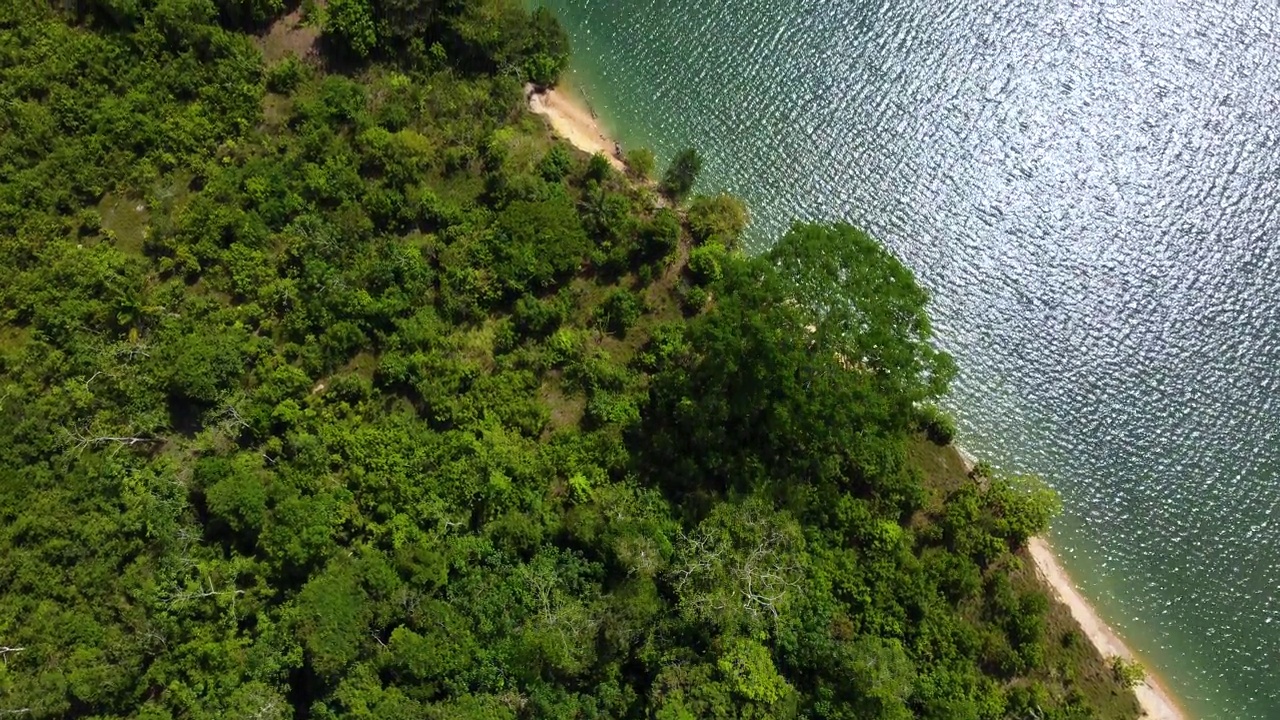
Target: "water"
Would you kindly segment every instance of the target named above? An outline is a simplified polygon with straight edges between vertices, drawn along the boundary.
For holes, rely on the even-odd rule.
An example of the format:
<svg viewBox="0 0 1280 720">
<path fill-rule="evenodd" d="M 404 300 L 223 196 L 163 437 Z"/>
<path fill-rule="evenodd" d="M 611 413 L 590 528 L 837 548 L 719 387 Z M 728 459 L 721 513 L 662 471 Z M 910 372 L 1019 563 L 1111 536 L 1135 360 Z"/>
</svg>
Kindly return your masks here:
<svg viewBox="0 0 1280 720">
<path fill-rule="evenodd" d="M 952 400 L 961 420 L 963 444 L 1007 469 L 1039 472 L 1062 492 L 1065 508 L 1051 538 L 1087 596 L 1201 718 L 1280 718 L 1280 383 L 1280 225 L 1275 198 L 1280 175 L 1280 14 L 1270 2 L 1199 0 L 966 0 L 875 2 L 816 0 L 552 0 L 576 42 L 575 81 L 626 145 L 650 145 L 662 158 L 695 143 L 707 158 L 703 189 L 728 189 L 746 198 L 754 211 L 753 246 L 760 249 L 794 217 L 853 220 L 882 236 L 934 292 L 937 330 L 962 367 Z"/>
</svg>

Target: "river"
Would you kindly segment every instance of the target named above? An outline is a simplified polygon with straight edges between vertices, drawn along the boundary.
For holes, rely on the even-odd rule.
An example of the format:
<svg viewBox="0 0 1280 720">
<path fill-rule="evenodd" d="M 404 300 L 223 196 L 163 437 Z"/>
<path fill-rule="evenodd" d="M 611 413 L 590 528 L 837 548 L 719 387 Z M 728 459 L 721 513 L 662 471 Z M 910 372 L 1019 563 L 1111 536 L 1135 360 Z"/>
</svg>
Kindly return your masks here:
<svg viewBox="0 0 1280 720">
<path fill-rule="evenodd" d="M 1280 221 L 1276 193 L 1280 170 L 1280 13 L 1272 2 L 1180 0 L 963 0 L 880 2 L 813 0 L 550 0 L 575 42 L 573 81 L 623 144 L 651 146 L 664 159 L 686 144 L 698 146 L 707 160 L 701 189 L 733 191 L 753 208 L 752 248 L 764 248 L 793 218 L 850 220 L 873 231 L 907 262 L 933 292 L 937 331 L 962 368 L 950 400 L 966 447 L 1006 470 L 1039 473 L 1062 493 L 1065 508 L 1051 539 L 1084 592 L 1195 714 L 1204 719 L 1280 718 Z"/>
</svg>

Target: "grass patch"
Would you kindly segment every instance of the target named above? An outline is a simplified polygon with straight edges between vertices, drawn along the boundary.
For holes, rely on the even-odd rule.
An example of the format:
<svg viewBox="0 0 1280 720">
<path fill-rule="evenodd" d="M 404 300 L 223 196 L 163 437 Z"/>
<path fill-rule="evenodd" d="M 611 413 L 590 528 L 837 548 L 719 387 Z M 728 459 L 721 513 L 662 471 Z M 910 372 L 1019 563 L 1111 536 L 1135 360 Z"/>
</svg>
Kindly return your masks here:
<svg viewBox="0 0 1280 720">
<path fill-rule="evenodd" d="M 148 226 L 150 219 L 150 213 L 144 201 L 137 197 L 109 193 L 102 198 L 97 207 L 103 230 L 115 238 L 115 246 L 127 255 L 142 256 Z"/>
</svg>

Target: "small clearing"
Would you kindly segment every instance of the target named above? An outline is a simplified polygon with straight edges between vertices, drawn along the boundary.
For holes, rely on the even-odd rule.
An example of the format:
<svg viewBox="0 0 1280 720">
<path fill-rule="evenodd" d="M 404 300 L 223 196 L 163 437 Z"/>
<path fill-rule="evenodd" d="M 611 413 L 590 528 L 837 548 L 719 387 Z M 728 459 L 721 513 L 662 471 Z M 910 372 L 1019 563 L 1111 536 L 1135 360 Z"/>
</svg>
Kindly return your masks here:
<svg viewBox="0 0 1280 720">
<path fill-rule="evenodd" d="M 259 37 L 259 46 L 267 63 L 271 64 L 292 55 L 305 60 L 309 60 L 318 57 L 316 48 L 320 33 L 318 26 L 305 24 L 301 9 L 296 9 L 273 23 L 266 34 Z"/>
</svg>

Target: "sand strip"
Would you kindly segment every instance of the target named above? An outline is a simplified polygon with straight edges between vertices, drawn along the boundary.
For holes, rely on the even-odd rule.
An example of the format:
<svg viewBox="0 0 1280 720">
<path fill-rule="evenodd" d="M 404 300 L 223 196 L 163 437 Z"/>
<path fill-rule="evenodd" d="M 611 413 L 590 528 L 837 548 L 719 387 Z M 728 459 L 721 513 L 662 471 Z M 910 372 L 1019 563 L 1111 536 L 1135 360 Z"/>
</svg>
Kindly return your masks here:
<svg viewBox="0 0 1280 720">
<path fill-rule="evenodd" d="M 530 85 L 525 87 L 531 112 L 546 117 L 554 134 L 583 151 L 592 154 L 599 153 L 607 157 L 616 169 L 624 170 L 623 163 L 615 157 L 616 144 L 603 130 L 594 114 L 586 107 L 584 103 L 568 93 L 553 89 L 538 91 Z"/>
<path fill-rule="evenodd" d="M 1082 631 L 1105 659 L 1118 656 L 1134 662 L 1136 657 L 1119 636 L 1100 617 L 1095 610 L 1079 592 L 1045 539 L 1037 537 L 1030 540 L 1028 550 L 1036 565 L 1038 574 L 1053 590 L 1058 599 L 1066 605 Z M 1187 720 L 1188 716 L 1179 706 L 1154 673 L 1147 669 L 1147 678 L 1133 689 L 1147 717 L 1153 720 Z"/>
<path fill-rule="evenodd" d="M 1105 660 L 1118 656 L 1134 662 L 1136 657 L 1123 641 L 1100 617 L 1096 611 L 1080 593 L 1044 538 L 1032 538 L 1028 544 L 1028 550 L 1036 565 L 1039 576 L 1068 608 L 1082 631 Z M 553 89 L 536 93 L 531 86 L 526 89 L 531 111 L 547 118 L 553 133 L 585 152 L 605 154 L 616 168 L 623 169 L 623 164 L 614 157 L 615 144 L 602 129 L 593 113 L 571 96 Z M 1146 716 L 1152 720 L 1190 720 L 1188 715 L 1179 706 L 1154 673 L 1147 669 L 1147 678 L 1133 690 Z M 971 470 L 977 459 L 957 446 L 958 451 Z"/>
<path fill-rule="evenodd" d="M 1080 593 L 1046 540 L 1036 536 L 1028 541 L 1028 551 L 1036 566 L 1038 575 L 1060 601 L 1067 606 L 1077 624 L 1105 661 L 1117 656 L 1136 662 L 1136 657 L 1115 631 L 1104 622 L 1093 607 Z M 1154 720 L 1189 720 L 1189 716 L 1178 704 L 1154 672 L 1144 666 L 1146 677 L 1142 683 L 1134 687 L 1134 692 L 1145 717 Z M 977 466 L 977 458 L 959 446 L 955 447 L 966 467 L 971 471 Z"/>
</svg>

